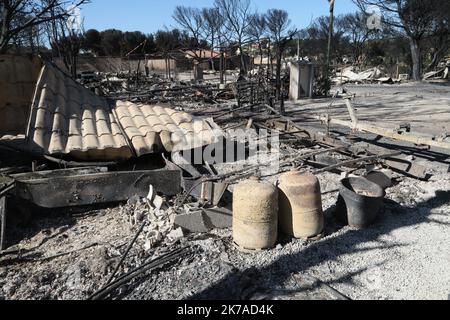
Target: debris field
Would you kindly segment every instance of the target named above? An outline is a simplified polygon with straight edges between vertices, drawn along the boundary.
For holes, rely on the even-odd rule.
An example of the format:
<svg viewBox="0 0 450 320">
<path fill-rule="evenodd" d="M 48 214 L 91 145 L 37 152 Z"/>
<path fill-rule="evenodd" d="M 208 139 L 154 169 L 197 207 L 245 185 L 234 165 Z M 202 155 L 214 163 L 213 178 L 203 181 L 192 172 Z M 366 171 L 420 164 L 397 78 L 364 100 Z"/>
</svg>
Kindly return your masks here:
<svg viewBox="0 0 450 320">
<path fill-rule="evenodd" d="M 302 81 L 288 83 L 280 99 L 275 98 L 276 87 L 262 67 L 244 77 L 229 71 L 229 80 L 225 85 L 207 74 L 199 80 L 166 79 L 159 74 L 97 73 L 94 79 L 76 81 L 51 62 L 35 57 L 1 56 L 0 61 L 0 82 L 11 87 L 0 99 L 0 167 L 1 252 L 0 257 L 0 300 L 83 300 L 186 300 L 284 300 L 447 299 L 450 292 L 450 151 L 449 116 L 450 86 L 446 83 L 413 83 L 387 77 L 377 68 L 358 73 L 350 68 L 336 71 L 330 97 L 315 97 L 301 87 L 314 84 L 314 75 L 298 76 Z M 311 72 L 310 63 L 302 62 L 284 70 L 287 79 L 295 73 Z M 426 75 L 426 80 L 440 76 L 443 71 Z"/>
</svg>

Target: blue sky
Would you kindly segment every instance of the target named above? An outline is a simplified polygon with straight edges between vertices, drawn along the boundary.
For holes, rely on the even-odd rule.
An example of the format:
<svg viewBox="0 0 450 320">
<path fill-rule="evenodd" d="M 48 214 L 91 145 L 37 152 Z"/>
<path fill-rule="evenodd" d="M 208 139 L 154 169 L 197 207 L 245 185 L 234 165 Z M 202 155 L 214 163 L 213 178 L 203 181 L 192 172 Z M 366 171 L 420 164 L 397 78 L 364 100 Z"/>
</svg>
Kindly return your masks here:
<svg viewBox="0 0 450 320">
<path fill-rule="evenodd" d="M 175 7 L 179 5 L 202 7 L 212 6 L 214 0 L 197 0 L 193 1 L 183 0 L 91 0 L 92 2 L 84 6 L 82 10 L 86 30 L 93 28 L 97 29 L 101 31 L 110 28 L 114 28 L 126 31 L 141 31 L 145 33 L 151 33 L 166 27 L 170 28 L 177 27 L 171 16 Z M 328 0 L 252 0 L 253 7 L 258 9 L 259 12 L 264 12 L 268 9 L 273 8 L 283 9 L 289 12 L 291 18 L 294 25 L 298 28 L 302 28 L 308 26 L 311 20 L 320 16 L 328 14 Z M 352 12 L 357 10 L 351 0 L 336 0 L 336 14 Z"/>
</svg>

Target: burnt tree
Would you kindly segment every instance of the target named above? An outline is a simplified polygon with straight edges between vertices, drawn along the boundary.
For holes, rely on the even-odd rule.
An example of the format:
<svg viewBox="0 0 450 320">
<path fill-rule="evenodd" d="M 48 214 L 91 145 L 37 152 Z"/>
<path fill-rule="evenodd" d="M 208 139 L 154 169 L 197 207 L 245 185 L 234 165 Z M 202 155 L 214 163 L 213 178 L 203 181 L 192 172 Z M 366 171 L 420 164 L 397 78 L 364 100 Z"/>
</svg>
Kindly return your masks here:
<svg viewBox="0 0 450 320">
<path fill-rule="evenodd" d="M 287 12 L 283 10 L 274 9 L 270 9 L 266 15 L 267 23 L 267 27 L 268 31 L 276 49 L 276 97 L 281 100 L 282 99 L 281 84 L 281 75 L 282 61 L 283 55 L 286 49 L 287 44 L 291 41 L 297 32 L 297 30 L 290 30 L 291 21 Z"/>
<path fill-rule="evenodd" d="M 6 53 L 12 40 L 13 39 L 31 28 L 36 27 L 48 22 L 57 20 L 66 19 L 70 16 L 70 10 L 81 5 L 90 2 L 87 0 L 78 0 L 72 7 L 72 9 L 65 8 L 66 1 L 61 0 L 0 0 L 0 54 Z M 54 12 L 58 12 L 58 14 L 54 14 Z"/>
<path fill-rule="evenodd" d="M 240 71 L 241 75 L 247 74 L 248 68 L 244 56 L 244 44 L 248 43 L 251 38 L 249 35 L 248 30 L 253 22 L 253 14 L 251 10 L 251 4 L 250 0 L 215 0 L 215 4 L 225 21 L 224 26 L 227 30 L 230 38 L 230 42 L 235 42 L 239 50 L 240 62 Z"/>
<path fill-rule="evenodd" d="M 436 24 L 440 21 L 445 20 L 448 15 L 449 5 L 448 0 L 429 0 L 425 1 L 421 0 L 353 0 L 364 12 L 371 14 L 367 11 L 375 7 L 381 11 L 383 17 L 382 21 L 389 26 L 408 39 L 410 47 L 412 64 L 412 76 L 414 80 L 420 81 L 423 69 L 423 61 L 424 41 L 434 34 Z"/>
</svg>

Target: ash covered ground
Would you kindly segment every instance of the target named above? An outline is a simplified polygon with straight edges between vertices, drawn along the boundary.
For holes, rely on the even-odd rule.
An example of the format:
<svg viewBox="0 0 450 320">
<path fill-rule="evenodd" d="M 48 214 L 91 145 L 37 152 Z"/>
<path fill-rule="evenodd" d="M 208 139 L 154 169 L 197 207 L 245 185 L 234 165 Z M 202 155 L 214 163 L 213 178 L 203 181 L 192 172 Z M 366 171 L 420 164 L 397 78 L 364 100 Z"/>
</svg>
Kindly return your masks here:
<svg viewBox="0 0 450 320">
<path fill-rule="evenodd" d="M 164 242 L 149 251 L 145 251 L 145 240 L 139 239 L 119 272 L 125 272 L 161 254 L 177 247 L 186 246 L 190 248 L 182 258 L 142 275 L 113 293 L 110 299 L 258 299 L 265 298 L 334 299 L 309 280 L 316 279 L 351 299 L 447 299 L 450 292 L 450 274 L 448 268 L 450 261 L 450 174 L 438 173 L 428 182 L 419 182 L 410 178 L 398 177 L 394 186 L 388 189 L 383 211 L 373 226 L 365 230 L 355 230 L 339 225 L 333 217 L 340 175 L 325 173 L 320 176 L 327 221 L 325 238 L 317 241 L 294 240 L 281 236 L 277 247 L 272 250 L 252 253 L 241 253 L 233 246 L 231 229 L 217 230 L 207 234 L 190 234 L 169 244 Z M 26 238 L 16 245 L 22 250 L 0 256 L 0 296 L 4 299 L 85 299 L 104 285 L 138 227 L 133 225 L 122 207 L 91 212 L 81 215 L 37 216 L 26 230 Z"/>
<path fill-rule="evenodd" d="M 388 189 L 383 208 L 375 224 L 366 230 L 355 230 L 339 224 L 334 217 L 339 183 L 341 176 L 333 173 L 319 174 L 326 217 L 326 231 L 323 239 L 312 241 L 291 239 L 281 235 L 275 249 L 251 253 L 243 253 L 234 248 L 231 229 L 217 230 L 203 234 L 179 234 L 178 229 L 172 227 L 173 216 L 168 205 L 155 221 L 163 232 L 156 234 L 149 229 L 136 243 L 119 271 L 121 275 L 176 248 L 188 247 L 182 257 L 143 274 L 114 291 L 108 299 L 314 299 L 335 299 L 343 296 L 353 299 L 448 299 L 450 292 L 450 179 L 448 155 L 425 151 L 409 156 L 428 168 L 432 176 L 428 182 L 394 174 L 394 185 Z M 16 244 L 0 256 L 0 299 L 85 299 L 104 286 L 140 225 L 135 221 L 150 211 L 145 203 L 130 199 L 129 203 L 121 206 L 76 214 L 71 212 L 37 213 L 9 230 L 9 238 Z M 357 110 L 365 120 L 373 122 L 391 115 L 390 121 L 410 121 L 412 116 L 420 120 L 412 121 L 413 129 L 439 135 L 445 128 L 449 100 L 433 95 L 436 90 L 448 97 L 448 87 L 425 86 L 418 97 L 418 86 L 389 86 L 387 87 L 372 86 L 359 88 L 358 102 L 365 107 Z M 389 144 L 394 148 L 409 150 L 406 143 L 388 141 L 382 138 L 378 143 Z M 288 105 L 288 109 L 296 108 L 300 111 L 321 114 L 320 106 L 305 110 L 300 106 Z M 201 105 L 193 104 L 186 108 L 194 112 L 206 112 Z M 310 122 L 301 124 L 323 130 L 322 124 Z M 347 134 L 348 130 L 333 127 L 333 133 Z M 316 100 L 328 109 L 329 101 Z M 373 135 L 359 134 L 366 139 L 374 139 Z M 345 108 L 341 102 L 334 111 Z M 274 183 L 278 178 L 274 176 L 268 179 Z"/>
</svg>

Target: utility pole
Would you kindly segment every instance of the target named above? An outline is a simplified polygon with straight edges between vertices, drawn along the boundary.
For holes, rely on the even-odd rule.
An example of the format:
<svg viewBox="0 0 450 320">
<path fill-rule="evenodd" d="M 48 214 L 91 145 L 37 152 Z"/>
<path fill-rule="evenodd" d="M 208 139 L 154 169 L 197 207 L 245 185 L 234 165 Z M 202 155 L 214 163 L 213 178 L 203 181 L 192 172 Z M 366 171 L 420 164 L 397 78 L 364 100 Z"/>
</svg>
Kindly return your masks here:
<svg viewBox="0 0 450 320">
<path fill-rule="evenodd" d="M 327 50 L 326 67 L 326 71 L 325 75 L 326 75 L 327 86 L 328 92 L 331 88 L 330 87 L 331 80 L 330 82 L 330 74 L 331 54 L 331 49 L 333 33 L 334 19 L 334 10 L 335 0 L 328 0 L 330 9 L 330 23 L 329 28 L 328 43 Z"/>
</svg>

